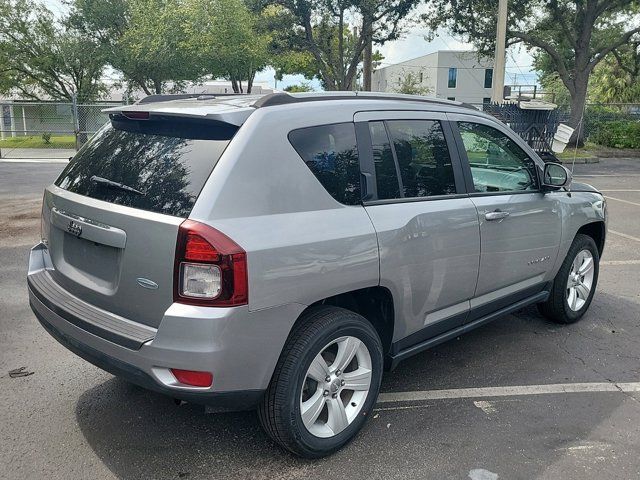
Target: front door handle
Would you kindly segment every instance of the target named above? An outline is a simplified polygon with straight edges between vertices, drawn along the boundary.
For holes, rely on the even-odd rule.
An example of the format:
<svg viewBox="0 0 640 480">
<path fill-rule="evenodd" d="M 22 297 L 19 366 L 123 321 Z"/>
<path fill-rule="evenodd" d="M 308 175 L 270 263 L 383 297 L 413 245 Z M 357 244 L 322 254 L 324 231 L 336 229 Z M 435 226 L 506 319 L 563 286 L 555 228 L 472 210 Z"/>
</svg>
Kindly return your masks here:
<svg viewBox="0 0 640 480">
<path fill-rule="evenodd" d="M 502 211 L 498 209 L 497 210 L 490 212 L 486 212 L 485 215 L 485 219 L 488 221 L 492 221 L 501 220 L 509 216 L 509 212 Z"/>
</svg>

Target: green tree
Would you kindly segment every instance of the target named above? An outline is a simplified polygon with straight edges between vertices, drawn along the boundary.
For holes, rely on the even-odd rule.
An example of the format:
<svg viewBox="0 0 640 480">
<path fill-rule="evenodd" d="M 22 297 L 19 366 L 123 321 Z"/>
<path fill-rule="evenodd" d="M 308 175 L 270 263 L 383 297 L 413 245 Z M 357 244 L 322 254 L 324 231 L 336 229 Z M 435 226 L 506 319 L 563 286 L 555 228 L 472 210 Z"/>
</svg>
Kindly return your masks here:
<svg viewBox="0 0 640 480">
<path fill-rule="evenodd" d="M 183 10 L 177 7 L 176 2 L 168 0 L 73 0 L 71 4 L 70 23 L 98 42 L 103 47 L 108 62 L 113 68 L 121 72 L 126 82 L 142 90 L 148 95 L 154 93 L 163 93 L 166 89 L 169 81 L 179 88 L 181 81 L 195 80 L 200 73 L 191 58 L 182 47 L 185 43 L 185 36 Z"/>
<path fill-rule="evenodd" d="M 284 91 L 292 93 L 305 92 L 313 92 L 314 90 L 310 83 L 306 82 L 302 82 L 302 83 L 294 85 L 290 85 L 284 88 Z"/>
<path fill-rule="evenodd" d="M 99 44 L 76 30 L 66 23 L 65 19 L 58 21 L 50 10 L 41 4 L 25 0 L 0 0 L 0 87 L 5 91 L 12 90 L 27 98 L 38 99 L 45 97 L 60 100 L 70 100 L 75 94 L 79 102 L 93 101 L 101 97 L 107 91 L 101 80 L 105 65 L 105 58 Z"/>
<path fill-rule="evenodd" d="M 426 74 L 423 70 L 416 71 L 414 70 L 405 70 L 403 69 L 400 75 L 399 81 L 394 84 L 393 90 L 397 93 L 416 95 L 426 95 L 431 93 L 431 89 L 423 84 Z"/>
<path fill-rule="evenodd" d="M 359 66 L 365 46 L 370 41 L 377 45 L 399 38 L 402 32 L 402 22 L 417 3 L 417 0 L 320 0 L 269 0 L 274 4 L 283 7 L 291 17 L 293 26 L 290 42 L 291 51 L 304 53 L 295 60 L 314 60 L 309 62 L 292 62 L 284 66 L 295 67 L 283 73 L 303 73 L 307 78 L 318 77 L 326 90 L 355 90 Z"/>
<path fill-rule="evenodd" d="M 548 74 L 555 72 L 569 93 L 571 112 L 569 123 L 575 128 L 581 119 L 586 99 L 589 77 L 599 63 L 611 53 L 640 35 L 640 27 L 636 26 L 639 4 L 637 0 L 525 0 L 509 3 L 507 36 L 509 45 L 522 43 L 532 50 L 537 68 Z M 437 28 L 445 27 L 454 34 L 474 43 L 482 53 L 492 55 L 494 48 L 498 0 L 427 0 L 429 12 L 422 17 L 434 32 Z"/>
<path fill-rule="evenodd" d="M 633 103 L 640 102 L 640 40 L 625 45 L 616 50 L 596 67 L 590 80 L 589 101 L 603 103 Z"/>
<path fill-rule="evenodd" d="M 235 93 L 251 92 L 255 74 L 266 66 L 269 62 L 268 48 L 270 37 L 268 32 L 260 31 L 257 27 L 260 17 L 252 12 L 242 0 L 185 0 L 183 4 L 185 37 L 184 46 L 187 54 L 194 58 L 202 74 L 214 78 L 223 77 L 231 81 L 232 87 Z"/>
</svg>

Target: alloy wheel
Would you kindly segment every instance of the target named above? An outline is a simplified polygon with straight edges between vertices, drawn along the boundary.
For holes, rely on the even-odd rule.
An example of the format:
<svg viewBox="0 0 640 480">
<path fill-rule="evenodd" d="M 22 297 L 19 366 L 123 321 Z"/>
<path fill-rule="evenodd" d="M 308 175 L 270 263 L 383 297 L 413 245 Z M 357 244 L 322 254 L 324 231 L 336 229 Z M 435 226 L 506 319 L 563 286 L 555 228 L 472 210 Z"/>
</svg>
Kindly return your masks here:
<svg viewBox="0 0 640 480">
<path fill-rule="evenodd" d="M 592 253 L 586 249 L 582 249 L 575 257 L 570 270 L 566 290 L 566 298 L 569 308 L 573 311 L 579 311 L 585 304 L 592 289 L 594 276 L 594 258 Z"/>
<path fill-rule="evenodd" d="M 333 340 L 324 347 L 311 363 L 306 373 L 300 398 L 300 411 L 305 428 L 314 436 L 324 438 L 335 436 L 348 427 L 356 418 L 364 405 L 369 392 L 372 378 L 372 363 L 370 354 L 365 344 L 354 336 L 344 336 Z"/>
</svg>

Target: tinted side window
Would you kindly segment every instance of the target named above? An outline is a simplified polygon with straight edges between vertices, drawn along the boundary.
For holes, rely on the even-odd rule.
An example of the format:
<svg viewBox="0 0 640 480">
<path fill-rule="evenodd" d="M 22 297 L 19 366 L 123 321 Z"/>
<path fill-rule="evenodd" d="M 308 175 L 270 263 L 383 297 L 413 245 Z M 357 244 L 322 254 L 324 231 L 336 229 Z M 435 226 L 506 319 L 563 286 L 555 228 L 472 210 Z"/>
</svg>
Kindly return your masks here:
<svg viewBox="0 0 640 480">
<path fill-rule="evenodd" d="M 383 122 L 378 121 L 369 123 L 376 177 L 377 191 L 378 199 L 391 199 L 400 197 L 400 189 L 396 167 L 389 139 Z"/>
<path fill-rule="evenodd" d="M 440 121 L 412 120 L 387 121 L 390 136 L 393 143 L 400 171 L 405 197 L 421 197 L 452 194 L 456 193 L 453 168 L 446 141 Z"/>
<path fill-rule="evenodd" d="M 539 186 L 535 162 L 512 140 L 506 135 L 495 128 L 481 124 L 466 122 L 459 122 L 458 125 L 470 165 L 476 192 L 492 192 L 537 190 Z"/>
<path fill-rule="evenodd" d="M 343 123 L 305 128 L 291 131 L 288 137 L 291 144 L 328 192 L 338 201 L 344 204 L 353 205 L 361 203 L 360 180 L 360 173 L 354 123 Z"/>
</svg>

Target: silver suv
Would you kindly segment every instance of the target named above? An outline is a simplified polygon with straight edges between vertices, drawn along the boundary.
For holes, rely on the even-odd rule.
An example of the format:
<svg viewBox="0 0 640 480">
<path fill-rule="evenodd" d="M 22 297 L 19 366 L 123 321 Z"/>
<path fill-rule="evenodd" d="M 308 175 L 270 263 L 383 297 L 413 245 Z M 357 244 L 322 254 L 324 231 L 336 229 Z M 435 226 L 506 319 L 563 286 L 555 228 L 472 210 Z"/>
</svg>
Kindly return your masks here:
<svg viewBox="0 0 640 480">
<path fill-rule="evenodd" d="M 606 230 L 605 200 L 589 185 L 571 183 L 570 173 L 559 164 L 545 163 L 511 130 L 493 118 L 463 104 L 411 96 L 344 93 L 292 95 L 279 93 L 258 97 L 149 98 L 139 104 L 109 109 L 110 121 L 78 153 L 44 194 L 41 242 L 31 251 L 28 280 L 31 307 L 44 328 L 64 346 L 97 366 L 137 384 L 179 399 L 209 404 L 221 409 L 258 409 L 260 421 L 273 440 L 300 456 L 317 457 L 334 452 L 355 436 L 374 408 L 384 368 L 393 369 L 401 360 L 529 304 L 537 304 L 543 315 L 559 323 L 574 323 L 586 312 L 594 294 Z"/>
</svg>

